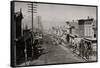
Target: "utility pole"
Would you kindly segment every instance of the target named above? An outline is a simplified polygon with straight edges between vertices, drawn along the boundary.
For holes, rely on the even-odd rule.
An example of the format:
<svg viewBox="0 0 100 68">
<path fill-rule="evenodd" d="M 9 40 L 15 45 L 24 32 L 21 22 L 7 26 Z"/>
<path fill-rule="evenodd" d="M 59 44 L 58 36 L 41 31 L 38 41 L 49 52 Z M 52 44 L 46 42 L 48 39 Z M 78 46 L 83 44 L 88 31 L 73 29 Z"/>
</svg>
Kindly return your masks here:
<svg viewBox="0 0 100 68">
<path fill-rule="evenodd" d="M 34 52 L 34 47 L 33 43 L 34 39 L 33 38 L 34 36 L 33 29 L 34 28 L 33 25 L 34 18 L 33 20 L 34 16 L 34 13 L 38 13 L 37 12 L 36 8 L 37 10 L 37 4 L 32 2 L 31 2 L 27 4 L 29 9 L 28 8 L 28 12 L 30 12 L 32 16 L 32 39 L 31 37 L 32 43 L 31 41 L 32 49 L 32 59 L 33 59 L 35 51 Z"/>
<path fill-rule="evenodd" d="M 41 21 L 41 16 L 37 16 L 38 20 L 38 28 L 43 34 L 43 27 Z"/>
</svg>

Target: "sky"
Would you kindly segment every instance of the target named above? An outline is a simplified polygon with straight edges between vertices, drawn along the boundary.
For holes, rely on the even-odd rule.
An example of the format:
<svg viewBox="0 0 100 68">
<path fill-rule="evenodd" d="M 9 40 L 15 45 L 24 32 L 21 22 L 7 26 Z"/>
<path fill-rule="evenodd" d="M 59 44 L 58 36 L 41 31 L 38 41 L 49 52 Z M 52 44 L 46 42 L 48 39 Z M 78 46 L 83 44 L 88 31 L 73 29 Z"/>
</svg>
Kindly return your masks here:
<svg viewBox="0 0 100 68">
<path fill-rule="evenodd" d="M 37 5 L 38 5 L 36 9 L 38 10 L 36 12 L 38 13 L 34 13 L 34 26 L 37 26 L 37 16 L 40 16 L 41 18 L 40 20 L 43 26 L 43 28 L 48 30 L 49 29 L 53 27 L 51 26 L 63 26 L 67 24 L 64 22 L 69 21 L 83 19 L 87 19 L 88 15 L 91 19 L 92 18 L 96 19 L 96 7 L 83 6 L 79 6 L 65 5 L 50 4 L 43 4 L 37 3 Z M 31 29 L 31 21 L 32 19 L 30 11 L 29 13 L 28 10 L 29 9 L 27 3 L 21 2 L 16 2 L 15 5 L 15 12 L 17 12 L 21 9 L 19 8 L 22 8 L 22 11 L 24 18 L 22 21 L 24 28 L 27 24 L 29 29 L 30 27 Z"/>
</svg>

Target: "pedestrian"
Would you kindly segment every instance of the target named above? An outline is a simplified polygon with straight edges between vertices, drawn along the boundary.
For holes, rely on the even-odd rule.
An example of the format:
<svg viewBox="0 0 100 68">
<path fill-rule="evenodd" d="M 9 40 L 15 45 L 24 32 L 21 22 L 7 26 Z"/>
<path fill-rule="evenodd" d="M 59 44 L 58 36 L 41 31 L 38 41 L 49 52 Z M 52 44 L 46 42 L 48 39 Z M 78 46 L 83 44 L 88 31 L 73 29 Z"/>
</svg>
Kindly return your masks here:
<svg viewBox="0 0 100 68">
<path fill-rule="evenodd" d="M 76 52 L 77 48 L 77 44 L 74 44 L 74 48 L 73 52 Z"/>
<path fill-rule="evenodd" d="M 84 44 L 84 58 L 88 59 L 87 58 L 88 54 L 88 48 L 87 41 L 85 41 Z"/>
<path fill-rule="evenodd" d="M 87 53 L 86 58 L 89 59 L 90 59 L 90 57 L 92 54 L 92 49 L 91 42 L 87 42 Z"/>
<path fill-rule="evenodd" d="M 69 34 L 67 34 L 67 41 L 69 44 L 70 37 L 69 39 Z"/>
<path fill-rule="evenodd" d="M 84 49 L 85 49 L 84 45 L 84 41 L 85 40 L 81 39 L 79 47 L 79 50 L 80 54 L 78 54 L 82 57 L 84 57 Z"/>
</svg>

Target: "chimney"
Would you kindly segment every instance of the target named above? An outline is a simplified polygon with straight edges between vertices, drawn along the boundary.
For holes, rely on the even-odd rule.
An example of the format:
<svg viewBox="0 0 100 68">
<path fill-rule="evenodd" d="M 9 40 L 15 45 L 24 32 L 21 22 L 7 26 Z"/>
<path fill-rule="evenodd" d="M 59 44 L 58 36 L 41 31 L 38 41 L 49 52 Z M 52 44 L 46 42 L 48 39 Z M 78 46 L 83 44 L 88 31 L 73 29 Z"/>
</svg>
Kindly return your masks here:
<svg viewBox="0 0 100 68">
<path fill-rule="evenodd" d="M 22 8 L 20 8 L 20 13 L 22 13 Z"/>
<path fill-rule="evenodd" d="M 89 15 L 88 18 L 89 19 L 90 19 Z"/>
</svg>

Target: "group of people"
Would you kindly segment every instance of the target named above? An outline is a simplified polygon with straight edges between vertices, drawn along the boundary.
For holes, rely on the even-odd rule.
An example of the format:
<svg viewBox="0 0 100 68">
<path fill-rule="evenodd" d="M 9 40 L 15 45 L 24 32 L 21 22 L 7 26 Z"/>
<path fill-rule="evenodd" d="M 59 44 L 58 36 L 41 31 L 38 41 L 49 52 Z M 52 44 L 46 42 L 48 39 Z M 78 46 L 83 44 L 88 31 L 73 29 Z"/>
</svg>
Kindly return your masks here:
<svg viewBox="0 0 100 68">
<path fill-rule="evenodd" d="M 74 41 L 73 48 L 73 52 L 78 52 L 78 55 L 88 60 L 89 60 L 91 55 L 92 55 L 92 45 L 91 41 L 85 40 L 86 39 L 81 39 L 79 43 L 75 43 Z"/>
</svg>

